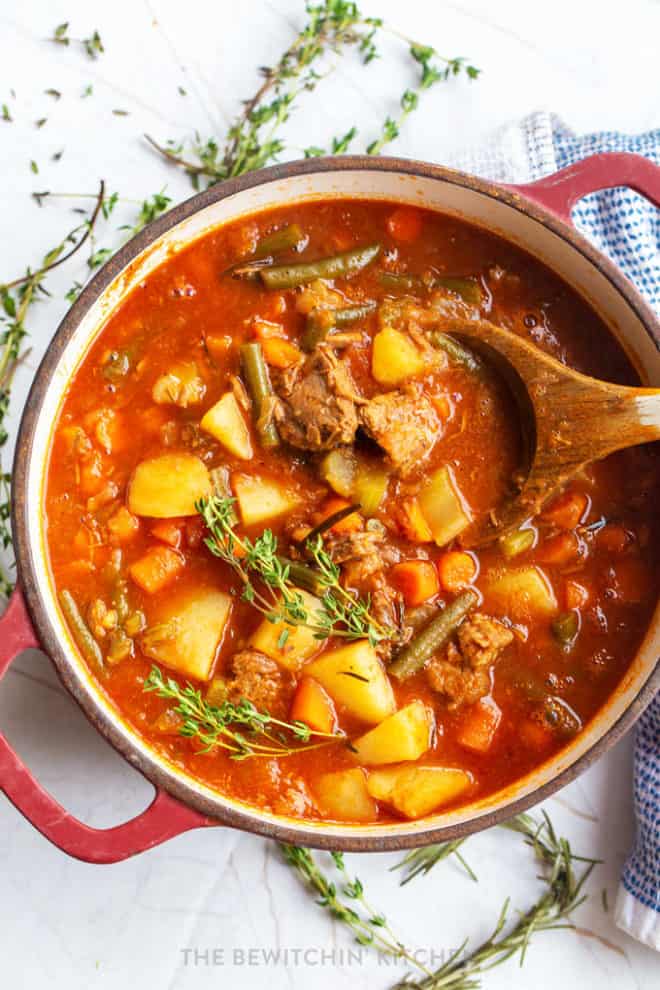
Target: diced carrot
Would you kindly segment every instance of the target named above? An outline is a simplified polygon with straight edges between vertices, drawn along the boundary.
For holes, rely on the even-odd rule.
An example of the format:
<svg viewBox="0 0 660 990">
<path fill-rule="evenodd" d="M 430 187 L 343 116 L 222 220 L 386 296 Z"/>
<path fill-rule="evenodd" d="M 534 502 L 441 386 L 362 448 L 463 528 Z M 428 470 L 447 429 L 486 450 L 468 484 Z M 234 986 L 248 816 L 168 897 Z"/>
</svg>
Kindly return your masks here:
<svg viewBox="0 0 660 990">
<path fill-rule="evenodd" d="M 185 565 L 185 558 L 179 553 L 167 546 L 154 546 L 130 566 L 129 571 L 132 580 L 141 588 L 148 593 L 152 594 L 161 590 L 174 580 Z"/>
<path fill-rule="evenodd" d="M 563 493 L 557 498 L 541 513 L 541 517 L 545 522 L 553 524 L 562 529 L 571 530 L 578 526 L 585 515 L 589 505 L 589 498 L 585 493 L 577 491 Z"/>
<path fill-rule="evenodd" d="M 298 685 L 293 700 L 290 715 L 291 721 L 301 721 L 317 732 L 332 733 L 336 726 L 336 715 L 332 701 L 320 683 L 310 676 L 303 676 Z"/>
<path fill-rule="evenodd" d="M 302 354 L 298 347 L 286 339 L 273 337 L 266 339 L 262 342 L 262 349 L 265 360 L 268 364 L 277 368 L 284 369 L 296 364 L 301 360 Z"/>
<path fill-rule="evenodd" d="M 418 543 L 431 542 L 433 538 L 429 525 L 423 515 L 417 499 L 411 498 L 403 501 L 397 514 L 397 520 L 405 536 L 410 540 Z"/>
<path fill-rule="evenodd" d="M 389 575 L 392 583 L 402 594 L 406 605 L 412 607 L 422 604 L 437 595 L 439 591 L 439 583 L 437 571 L 433 563 L 426 560 L 408 560 L 395 565 L 391 570 Z"/>
<path fill-rule="evenodd" d="M 120 506 L 107 521 L 107 528 L 116 541 L 120 543 L 128 542 L 136 536 L 140 528 L 140 520 L 129 511 L 126 506 Z"/>
<path fill-rule="evenodd" d="M 405 243 L 411 243 L 418 239 L 422 230 L 423 220 L 421 212 L 415 208 L 401 206 L 396 209 L 388 218 L 386 222 L 387 231 L 394 240 Z"/>
<path fill-rule="evenodd" d="M 341 498 L 329 498 L 323 504 L 320 510 L 315 515 L 316 524 L 322 522 L 341 510 L 350 506 L 351 504 L 348 500 Z M 355 512 L 333 525 L 330 531 L 334 533 L 343 534 L 360 531 L 363 527 L 363 518 L 359 512 Z"/>
<path fill-rule="evenodd" d="M 645 562 L 640 557 L 627 557 L 612 565 L 609 571 L 612 584 L 617 596 L 620 601 L 632 603 L 642 601 L 648 598 L 653 589 L 650 571 Z"/>
<path fill-rule="evenodd" d="M 266 316 L 273 318 L 281 317 L 287 311 L 287 301 L 286 296 L 280 293 L 271 293 L 269 292 L 260 304 Z"/>
<path fill-rule="evenodd" d="M 473 555 L 465 551 L 448 551 L 441 556 L 438 562 L 438 571 L 441 585 L 444 590 L 455 594 L 471 583 L 477 575 L 477 565 Z"/>
<path fill-rule="evenodd" d="M 82 525 L 77 530 L 73 539 L 73 548 L 77 555 L 91 556 L 94 547 L 98 541 L 91 529 L 86 526 Z"/>
<path fill-rule="evenodd" d="M 442 423 L 448 422 L 452 417 L 454 406 L 449 396 L 445 394 L 438 394 L 430 397 L 438 417 Z"/>
<path fill-rule="evenodd" d="M 595 538 L 595 542 L 598 549 L 610 553 L 617 554 L 621 553 L 629 546 L 632 541 L 632 535 L 622 525 L 614 523 L 609 523 L 596 533 Z"/>
<path fill-rule="evenodd" d="M 534 750 L 540 751 L 547 750 L 553 742 L 553 733 L 549 726 L 545 726 L 535 719 L 531 718 L 527 718 L 520 723 L 518 729 L 518 734 L 523 744 Z"/>
<path fill-rule="evenodd" d="M 208 353 L 213 360 L 219 364 L 224 364 L 226 360 L 233 343 L 232 337 L 228 335 L 206 335 L 204 339 L 205 346 Z"/>
<path fill-rule="evenodd" d="M 565 607 L 569 611 L 582 608 L 588 603 L 590 596 L 589 591 L 583 584 L 571 579 L 567 579 L 564 586 Z"/>
<path fill-rule="evenodd" d="M 572 532 L 563 532 L 547 539 L 540 546 L 537 557 L 540 563 L 562 565 L 572 562 L 578 558 L 580 550 L 580 545 L 576 534 Z"/>
<path fill-rule="evenodd" d="M 176 549 L 180 548 L 183 537 L 183 521 L 175 519 L 163 519 L 158 521 L 151 526 L 151 534 L 164 543 Z"/>
<path fill-rule="evenodd" d="M 501 711 L 491 696 L 482 699 L 469 709 L 464 718 L 456 738 L 459 744 L 477 753 L 485 753 L 491 746 L 501 719 Z"/>
<path fill-rule="evenodd" d="M 122 429 L 122 422 L 120 417 L 114 409 L 102 408 L 88 413 L 83 420 L 86 430 L 93 434 L 94 438 L 103 451 L 108 454 L 119 452 L 125 444 L 125 435 Z"/>
<path fill-rule="evenodd" d="M 205 526 L 201 517 L 191 517 L 185 520 L 185 535 L 187 546 L 192 549 L 198 548 L 201 544 L 204 534 Z"/>
<path fill-rule="evenodd" d="M 286 333 L 284 327 L 281 323 L 259 318 L 254 318 L 250 325 L 251 332 L 254 338 L 263 342 L 267 340 L 276 339 L 286 339 Z"/>
</svg>

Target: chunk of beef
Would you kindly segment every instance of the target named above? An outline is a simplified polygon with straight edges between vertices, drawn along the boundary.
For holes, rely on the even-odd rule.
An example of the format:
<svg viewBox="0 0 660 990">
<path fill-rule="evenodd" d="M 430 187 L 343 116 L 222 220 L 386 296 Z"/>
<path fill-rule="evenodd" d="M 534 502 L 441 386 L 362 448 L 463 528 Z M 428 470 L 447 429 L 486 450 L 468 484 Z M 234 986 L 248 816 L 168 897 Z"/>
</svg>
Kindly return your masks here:
<svg viewBox="0 0 660 990">
<path fill-rule="evenodd" d="M 248 699 L 259 710 L 281 717 L 287 712 L 293 691 L 293 681 L 290 675 L 274 661 L 263 654 L 253 650 L 246 649 L 236 653 L 232 658 L 230 664 L 230 675 L 227 681 L 227 698 L 234 703 L 238 703 L 242 699 Z"/>
<path fill-rule="evenodd" d="M 360 410 L 360 422 L 367 433 L 378 443 L 388 456 L 395 470 L 404 477 L 429 455 L 440 432 L 440 425 L 433 406 L 429 399 L 412 387 L 406 389 L 384 393 L 365 403 Z"/>
<path fill-rule="evenodd" d="M 326 548 L 334 563 L 342 566 L 342 581 L 345 586 L 356 589 L 360 594 L 370 596 L 370 614 L 385 629 L 399 629 L 402 598 L 399 592 L 390 585 L 385 576 L 385 569 L 400 559 L 399 551 L 387 542 L 384 532 L 365 530 L 358 532 L 333 536 L 326 540 Z M 384 640 L 377 645 L 377 652 L 385 659 L 391 655 L 392 641 Z"/>
<path fill-rule="evenodd" d="M 513 641 L 513 633 L 498 620 L 477 612 L 465 619 L 458 629 L 457 636 L 460 650 L 466 662 L 474 669 L 492 665 L 496 660 L 503 649 Z"/>
<path fill-rule="evenodd" d="M 431 688 L 447 699 L 449 709 L 454 709 L 466 704 L 472 704 L 490 692 L 492 668 L 502 650 L 512 642 L 514 634 L 499 621 L 480 613 L 475 613 L 464 620 L 457 632 L 459 648 L 450 642 L 444 656 L 433 658 L 426 668 L 426 675 Z"/>
<path fill-rule="evenodd" d="M 330 347 L 319 345 L 305 362 L 290 370 L 287 375 L 274 378 L 273 383 L 278 396 L 274 409 L 274 418 L 282 438 L 293 446 L 303 449 L 316 451 L 331 449 L 339 445 L 352 443 L 358 426 L 356 405 L 361 399 L 348 368 L 336 355 Z"/>
</svg>

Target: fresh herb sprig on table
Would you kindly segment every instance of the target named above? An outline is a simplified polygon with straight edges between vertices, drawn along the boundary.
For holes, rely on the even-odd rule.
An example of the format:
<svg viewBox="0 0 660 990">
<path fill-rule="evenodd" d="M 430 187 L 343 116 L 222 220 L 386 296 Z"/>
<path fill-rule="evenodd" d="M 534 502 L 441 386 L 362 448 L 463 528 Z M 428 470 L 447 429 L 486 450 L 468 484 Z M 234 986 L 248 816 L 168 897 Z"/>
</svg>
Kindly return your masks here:
<svg viewBox="0 0 660 990">
<path fill-rule="evenodd" d="M 197 134 L 188 145 L 170 140 L 163 146 L 147 135 L 146 140 L 156 151 L 188 174 L 197 189 L 202 179 L 209 185 L 262 167 L 276 160 L 285 147 L 279 131 L 290 117 L 294 104 L 304 94 L 313 91 L 330 69 L 323 70 L 324 57 L 331 53 L 338 55 L 349 48 L 357 49 L 365 66 L 379 56 L 376 40 L 379 31 L 388 30 L 381 19 L 364 16 L 356 3 L 349 0 L 324 0 L 320 4 L 306 3 L 308 21 L 274 66 L 261 69 L 263 80 L 254 95 L 244 103 L 242 110 L 230 128 L 222 145 L 214 137 L 204 141 Z M 386 117 L 379 136 L 366 147 L 367 154 L 378 154 L 398 136 L 402 122 L 417 108 L 421 94 L 437 83 L 464 72 L 471 79 L 476 79 L 480 71 L 461 58 L 443 58 L 434 48 L 405 39 L 411 57 L 419 69 L 420 77 L 417 87 L 405 89 L 400 101 L 400 112 L 396 118 Z M 358 130 L 352 126 L 344 135 L 332 139 L 327 150 L 316 146 L 305 149 L 306 158 L 328 153 L 340 154 L 350 150 Z"/>
<path fill-rule="evenodd" d="M 436 970 L 427 970 L 415 953 L 404 949 L 395 939 L 381 937 L 386 918 L 370 909 L 360 914 L 342 899 L 336 885 L 323 871 L 309 850 L 288 846 L 282 846 L 285 861 L 293 867 L 305 884 L 321 897 L 317 903 L 353 932 L 358 942 L 408 960 L 414 969 L 391 990 L 479 990 L 483 973 L 518 955 L 521 966 L 531 939 L 535 933 L 564 928 L 575 928 L 570 916 L 585 899 L 583 889 L 596 861 L 574 855 L 567 840 L 557 835 L 547 815 L 539 822 L 525 814 L 514 817 L 505 827 L 523 836 L 542 868 L 543 892 L 535 903 L 525 912 L 521 912 L 513 926 L 506 930 L 509 913 L 509 900 L 505 901 L 492 934 L 474 949 L 467 951 L 468 939 Z M 334 860 L 344 880 L 343 895 L 351 900 L 354 889 L 360 892 L 358 899 L 365 904 L 362 886 L 357 879 L 346 885 L 343 859 L 339 857 Z M 447 848 L 450 844 L 417 850 L 419 864 L 427 857 L 429 869 L 444 857 L 436 855 L 439 848 Z M 576 872 L 575 863 L 585 864 L 580 873 Z M 411 856 L 406 856 L 400 866 L 409 864 Z M 425 871 L 418 869 L 414 875 Z"/>
<path fill-rule="evenodd" d="M 385 629 L 370 612 L 370 600 L 355 597 L 341 585 L 339 570 L 325 549 L 320 535 L 307 543 L 307 550 L 316 568 L 315 576 L 323 593 L 320 599 L 320 608 L 311 615 L 304 597 L 292 581 L 290 563 L 278 555 L 278 540 L 269 528 L 253 540 L 237 533 L 233 498 L 213 495 L 198 502 L 197 508 L 209 531 L 205 543 L 211 553 L 229 565 L 243 583 L 242 598 L 264 614 L 272 622 L 282 621 L 292 626 L 303 625 L 313 630 L 319 639 L 335 636 L 351 640 L 367 638 L 373 645 L 393 635 L 393 631 Z M 253 578 L 259 579 L 264 591 L 254 583 Z"/>
<path fill-rule="evenodd" d="M 233 760 L 243 760 L 252 757 L 282 757 L 335 742 L 343 738 L 340 734 L 317 732 L 301 721 L 285 722 L 257 709 L 248 699 L 241 699 L 237 704 L 227 700 L 218 706 L 210 704 L 203 698 L 200 691 L 188 683 L 184 688 L 174 679 L 164 676 L 159 667 L 154 665 L 143 687 L 143 691 L 156 693 L 160 697 L 176 703 L 171 710 L 181 718 L 180 735 L 200 741 L 203 753 L 217 747 L 227 750 Z"/>
</svg>

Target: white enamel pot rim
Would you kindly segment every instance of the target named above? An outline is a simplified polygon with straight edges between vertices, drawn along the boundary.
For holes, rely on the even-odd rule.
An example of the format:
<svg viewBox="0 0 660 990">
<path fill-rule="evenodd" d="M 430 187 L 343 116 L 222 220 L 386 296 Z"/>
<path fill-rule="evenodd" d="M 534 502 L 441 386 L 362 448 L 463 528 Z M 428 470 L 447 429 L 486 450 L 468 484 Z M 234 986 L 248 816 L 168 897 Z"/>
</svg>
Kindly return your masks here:
<svg viewBox="0 0 660 990">
<path fill-rule="evenodd" d="M 194 810 L 223 823 L 286 841 L 327 848 L 378 850 L 415 846 L 469 834 L 532 806 L 572 779 L 624 733 L 649 702 L 660 681 L 660 616 L 658 608 L 640 651 L 616 692 L 585 730 L 570 746 L 523 779 L 482 801 L 420 821 L 383 826 L 362 826 L 303 822 L 264 812 L 222 796 L 159 757 L 122 719 L 92 680 L 72 643 L 56 603 L 44 543 L 43 487 L 52 428 L 65 390 L 77 366 L 107 318 L 127 293 L 166 258 L 208 231 L 232 219 L 286 203 L 332 197 L 398 201 L 440 210 L 496 233 L 530 252 L 573 286 L 594 306 L 621 342 L 648 383 L 660 384 L 660 333 L 654 315 L 619 270 L 562 220 L 515 191 L 458 172 L 418 162 L 388 158 L 376 160 L 360 156 L 313 160 L 277 166 L 217 185 L 189 199 L 150 225 L 124 247 L 90 282 L 61 324 L 36 375 L 21 424 L 14 469 L 13 518 L 20 581 L 35 631 L 68 690 L 111 744 L 159 788 Z"/>
</svg>

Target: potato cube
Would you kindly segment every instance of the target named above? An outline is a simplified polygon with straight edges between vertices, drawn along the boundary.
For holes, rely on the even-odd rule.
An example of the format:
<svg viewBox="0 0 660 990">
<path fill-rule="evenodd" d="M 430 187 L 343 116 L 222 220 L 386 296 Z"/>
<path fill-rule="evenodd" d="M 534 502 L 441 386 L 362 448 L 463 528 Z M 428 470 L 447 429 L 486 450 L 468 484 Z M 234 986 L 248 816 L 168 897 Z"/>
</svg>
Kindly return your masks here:
<svg viewBox="0 0 660 990">
<path fill-rule="evenodd" d="M 245 526 L 249 526 L 268 521 L 290 512 L 298 504 L 298 498 L 279 483 L 272 480 L 248 475 L 232 475 L 232 485 L 237 499 L 242 521 Z"/>
<path fill-rule="evenodd" d="M 158 518 L 196 515 L 195 502 L 211 493 L 211 482 L 207 468 L 198 456 L 184 453 L 162 455 L 147 459 L 138 464 L 129 483 L 128 492 L 128 509 L 136 515 Z"/>
<path fill-rule="evenodd" d="M 250 645 L 256 650 L 272 658 L 289 670 L 297 671 L 304 661 L 320 651 L 324 641 L 317 638 L 314 630 L 305 625 L 293 625 L 283 622 L 271 622 L 265 617 L 250 638 Z M 311 619 L 322 610 L 322 605 L 318 598 L 303 590 L 297 590 L 303 599 L 304 606 Z"/>
<path fill-rule="evenodd" d="M 418 504 L 425 519 L 438 546 L 444 546 L 461 533 L 472 521 L 471 513 L 460 492 L 450 467 L 444 466 L 434 473 L 422 489 L 418 498 Z"/>
<path fill-rule="evenodd" d="M 390 681 L 380 660 L 368 641 L 361 640 L 347 646 L 332 650 L 305 666 L 305 674 L 318 680 L 335 702 L 343 707 L 351 714 L 368 723 L 377 724 L 395 711 L 395 700 Z"/>
<path fill-rule="evenodd" d="M 453 801 L 466 791 L 473 782 L 470 774 L 460 769 L 435 766 L 391 767 L 370 772 L 367 781 L 367 788 L 371 796 L 390 805 L 407 818 L 416 819 L 427 815 L 439 807 Z"/>
<path fill-rule="evenodd" d="M 430 747 L 435 723 L 432 711 L 422 702 L 417 699 L 383 721 L 375 728 L 352 742 L 354 755 L 359 763 L 370 765 L 385 764 L 417 759 Z"/>
<path fill-rule="evenodd" d="M 425 368 L 425 361 L 423 355 L 407 334 L 391 327 L 385 327 L 373 338 L 372 353 L 372 375 L 379 384 L 386 386 L 396 386 L 409 379 L 424 372 Z"/>
<path fill-rule="evenodd" d="M 325 815 L 331 818 L 347 821 L 369 822 L 378 819 L 377 805 L 368 790 L 364 771 L 360 767 L 352 769 L 323 774 L 316 781 L 313 788 L 316 797 Z"/>
<path fill-rule="evenodd" d="M 514 621 L 526 622 L 533 619 L 553 616 L 558 611 L 558 604 L 552 587 L 544 571 L 538 565 L 504 570 L 489 575 L 484 590 L 488 605 L 499 609 Z"/>
<path fill-rule="evenodd" d="M 249 430 L 243 415 L 233 392 L 229 391 L 205 413 L 200 423 L 201 428 L 212 435 L 218 441 L 231 453 L 240 459 L 248 460 L 252 458 L 253 453 Z"/>
<path fill-rule="evenodd" d="M 211 588 L 196 588 L 168 599 L 167 604 L 150 622 L 142 637 L 141 646 L 146 655 L 183 675 L 202 681 L 209 681 L 217 652 L 231 611 L 232 600 L 230 595 Z"/>
</svg>

